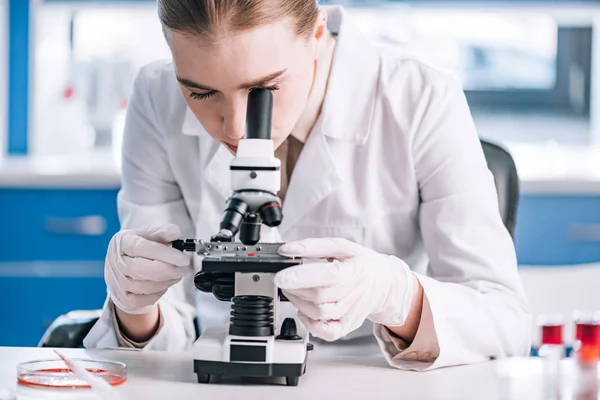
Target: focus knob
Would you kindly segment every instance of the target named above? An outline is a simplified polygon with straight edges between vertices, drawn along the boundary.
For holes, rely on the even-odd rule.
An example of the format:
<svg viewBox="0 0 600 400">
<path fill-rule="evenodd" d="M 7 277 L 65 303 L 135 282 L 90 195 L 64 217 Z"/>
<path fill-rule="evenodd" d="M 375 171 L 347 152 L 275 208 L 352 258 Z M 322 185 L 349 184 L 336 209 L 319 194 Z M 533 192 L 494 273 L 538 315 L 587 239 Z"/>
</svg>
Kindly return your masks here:
<svg viewBox="0 0 600 400">
<path fill-rule="evenodd" d="M 303 339 L 297 335 L 296 321 L 292 318 L 286 318 L 283 323 L 281 329 L 280 334 L 275 339 L 282 340 L 298 340 Z"/>
<path fill-rule="evenodd" d="M 199 271 L 195 276 L 194 282 L 197 289 L 206 293 L 212 293 L 219 301 L 230 301 L 234 294 L 235 277 L 233 273 L 216 273 Z"/>
</svg>

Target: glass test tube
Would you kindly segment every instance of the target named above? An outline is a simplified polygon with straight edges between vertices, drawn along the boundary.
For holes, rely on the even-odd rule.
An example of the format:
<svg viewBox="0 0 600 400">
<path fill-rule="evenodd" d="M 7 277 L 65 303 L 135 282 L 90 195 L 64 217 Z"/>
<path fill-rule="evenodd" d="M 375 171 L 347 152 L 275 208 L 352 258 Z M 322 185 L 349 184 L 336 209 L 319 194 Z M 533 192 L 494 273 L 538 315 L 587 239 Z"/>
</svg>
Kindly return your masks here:
<svg viewBox="0 0 600 400">
<path fill-rule="evenodd" d="M 579 318 L 575 320 L 576 328 L 575 336 L 576 340 L 575 349 L 575 354 L 577 366 L 576 399 L 578 400 L 597 399 L 598 393 L 598 363 L 600 360 L 600 321 L 597 314 L 585 313 L 580 313 Z"/>
<path fill-rule="evenodd" d="M 543 360 L 544 399 L 560 399 L 561 377 L 560 364 L 565 355 L 565 347 L 563 341 L 563 334 L 564 320 L 562 316 L 558 315 L 551 315 L 543 314 L 538 319 L 538 325 L 541 329 L 541 337 L 540 346 L 538 354 Z"/>
<path fill-rule="evenodd" d="M 580 321 L 576 323 L 577 348 L 576 353 L 577 361 L 580 366 L 585 367 L 597 368 L 597 364 L 600 359 L 600 322 L 596 321 Z"/>
</svg>

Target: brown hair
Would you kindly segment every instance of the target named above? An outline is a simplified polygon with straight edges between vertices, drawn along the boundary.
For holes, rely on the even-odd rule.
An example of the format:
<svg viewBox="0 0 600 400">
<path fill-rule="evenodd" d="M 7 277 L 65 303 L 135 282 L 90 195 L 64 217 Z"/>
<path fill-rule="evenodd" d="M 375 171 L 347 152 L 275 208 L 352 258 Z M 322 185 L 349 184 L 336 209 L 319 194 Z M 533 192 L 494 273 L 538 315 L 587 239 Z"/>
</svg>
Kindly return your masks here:
<svg viewBox="0 0 600 400">
<path fill-rule="evenodd" d="M 241 31 L 277 21 L 290 16 L 295 23 L 296 32 L 300 35 L 306 35 L 310 34 L 314 25 L 318 11 L 317 0 L 157 0 L 159 19 L 164 30 L 168 29 L 176 31 L 204 36 L 210 36 L 220 30 L 225 29 L 233 31 Z"/>
</svg>

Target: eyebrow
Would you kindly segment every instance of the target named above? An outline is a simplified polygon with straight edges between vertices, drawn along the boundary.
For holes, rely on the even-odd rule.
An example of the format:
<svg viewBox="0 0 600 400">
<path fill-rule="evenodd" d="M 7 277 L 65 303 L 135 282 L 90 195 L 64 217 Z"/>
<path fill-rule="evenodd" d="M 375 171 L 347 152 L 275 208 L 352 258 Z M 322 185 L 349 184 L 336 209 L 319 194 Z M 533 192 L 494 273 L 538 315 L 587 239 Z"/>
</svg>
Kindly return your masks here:
<svg viewBox="0 0 600 400">
<path fill-rule="evenodd" d="M 269 82 L 279 77 L 285 73 L 287 69 L 281 70 L 262 77 L 255 80 L 251 82 L 245 83 L 238 86 L 239 89 L 248 89 L 256 87 L 264 86 Z M 189 88 L 209 91 L 216 90 L 208 86 L 194 82 L 191 80 L 178 76 L 177 75 L 177 80 L 183 85 Z"/>
</svg>

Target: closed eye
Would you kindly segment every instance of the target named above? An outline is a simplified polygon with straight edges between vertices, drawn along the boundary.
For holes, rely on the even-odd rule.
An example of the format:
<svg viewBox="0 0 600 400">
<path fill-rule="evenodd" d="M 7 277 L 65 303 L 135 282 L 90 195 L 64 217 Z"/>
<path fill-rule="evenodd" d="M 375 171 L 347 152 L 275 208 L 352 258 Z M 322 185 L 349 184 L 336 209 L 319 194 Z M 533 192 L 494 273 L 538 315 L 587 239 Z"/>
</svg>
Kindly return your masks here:
<svg viewBox="0 0 600 400">
<path fill-rule="evenodd" d="M 209 92 L 204 93 L 190 92 L 190 93 L 189 97 L 195 100 L 202 100 L 207 99 L 211 97 L 215 94 L 215 91 L 211 91 Z"/>
<path fill-rule="evenodd" d="M 195 100 L 204 100 L 209 98 L 215 95 L 217 91 L 211 91 L 204 93 L 200 93 L 191 91 L 189 95 L 189 97 Z M 279 90 L 279 86 L 277 85 L 273 85 L 268 87 L 264 87 L 264 89 L 266 89 L 270 91 L 274 91 Z"/>
</svg>

